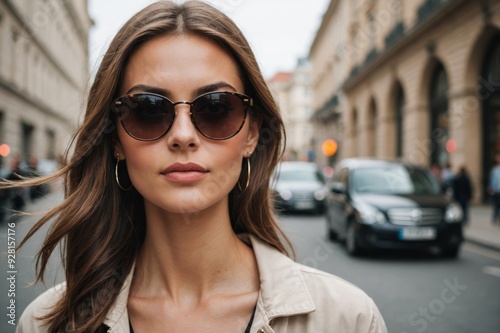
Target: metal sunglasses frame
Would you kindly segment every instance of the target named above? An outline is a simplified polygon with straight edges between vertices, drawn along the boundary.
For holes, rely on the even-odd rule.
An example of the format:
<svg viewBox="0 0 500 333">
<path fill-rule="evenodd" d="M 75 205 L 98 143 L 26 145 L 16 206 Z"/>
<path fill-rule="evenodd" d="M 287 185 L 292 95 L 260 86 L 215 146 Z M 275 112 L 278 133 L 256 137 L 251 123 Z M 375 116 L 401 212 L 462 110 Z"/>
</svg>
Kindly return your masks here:
<svg viewBox="0 0 500 333">
<path fill-rule="evenodd" d="M 112 104 L 113 108 L 118 114 L 123 113 L 118 108 L 119 106 L 124 105 L 126 100 L 137 95 L 149 95 L 158 97 L 165 100 L 171 104 L 174 112 L 172 119 L 162 134 L 150 139 L 139 138 L 128 131 L 122 119 L 120 121 L 127 134 L 133 138 L 140 141 L 154 141 L 159 139 L 166 135 L 171 128 L 177 115 L 177 111 L 175 106 L 182 104 L 186 104 L 190 106 L 190 119 L 197 131 L 205 137 L 214 140 L 226 140 L 238 134 L 245 124 L 248 112 L 249 109 L 255 105 L 252 98 L 244 94 L 228 91 L 212 91 L 199 95 L 191 101 L 184 101 L 174 102 L 162 95 L 148 92 L 141 92 L 124 95 L 115 99 Z M 220 138 L 211 137 L 202 132 L 196 123 L 192 110 L 192 106 L 196 103 L 196 101 L 210 94 L 229 94 L 238 97 L 241 101 L 243 105 L 243 117 L 241 125 L 238 128 L 233 134 Z"/>
</svg>

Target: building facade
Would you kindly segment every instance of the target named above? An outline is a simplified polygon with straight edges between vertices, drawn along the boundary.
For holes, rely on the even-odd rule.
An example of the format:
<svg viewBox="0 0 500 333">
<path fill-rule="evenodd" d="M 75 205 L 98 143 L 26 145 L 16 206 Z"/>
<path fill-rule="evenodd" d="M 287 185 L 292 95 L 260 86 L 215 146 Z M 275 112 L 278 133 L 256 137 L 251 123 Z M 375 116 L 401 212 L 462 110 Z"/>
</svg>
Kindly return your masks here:
<svg viewBox="0 0 500 333">
<path fill-rule="evenodd" d="M 13 157 L 17 156 L 26 161 L 32 156 L 42 159 L 54 159 L 64 152 L 80 118 L 83 114 L 84 96 L 89 78 L 88 61 L 88 35 L 92 22 L 88 14 L 87 0 L 0 0 L 0 144 L 3 148 L 0 166 L 5 168 Z"/>
<path fill-rule="evenodd" d="M 270 89 L 278 103 L 281 111 L 286 130 L 287 138 L 285 155 L 285 159 L 290 160 L 299 160 L 303 161 L 315 159 L 312 138 L 312 126 L 310 122 L 311 112 L 311 100 L 312 96 L 310 78 L 310 65 L 307 59 L 302 58 L 298 60 L 296 68 L 293 72 L 279 72 L 268 81 Z"/>
<path fill-rule="evenodd" d="M 313 93 L 311 122 L 314 130 L 314 147 L 317 157 L 317 161 L 321 166 L 333 165 L 342 155 L 345 148 L 344 139 L 344 120 L 341 116 L 345 106 L 345 99 L 342 89 L 343 83 L 347 80 L 349 73 L 349 68 L 353 66 L 355 59 L 344 55 L 344 49 L 349 37 L 348 26 L 350 22 L 348 13 L 350 13 L 353 1 L 331 1 L 309 51 L 309 58 L 311 65 L 311 88 Z M 324 155 L 322 151 L 322 145 L 328 138 L 337 141 L 338 149 L 335 155 L 330 157 Z"/>
<path fill-rule="evenodd" d="M 484 200 L 488 177 L 496 152 L 500 152 L 500 2 L 495 0 L 417 0 L 413 1 L 391 0 L 332 0 L 321 27 L 329 31 L 340 25 L 335 34 L 319 31 L 310 53 L 314 83 L 316 73 L 327 72 L 324 62 L 316 61 L 314 45 L 340 42 L 340 47 L 330 49 L 329 58 L 339 57 L 345 67 L 340 78 L 335 76 L 341 69 L 334 65 L 330 76 L 322 80 L 333 82 L 338 79 L 342 82 L 330 92 L 313 89 L 314 94 L 326 101 L 338 96 L 336 111 L 342 125 L 328 128 L 333 133 L 339 126 L 343 139 L 339 157 L 361 156 L 387 158 L 399 158 L 411 163 L 429 166 L 436 164 L 443 166 L 449 163 L 455 169 L 465 165 L 473 181 L 476 202 Z M 332 23 L 338 17 L 345 17 L 346 22 Z"/>
</svg>

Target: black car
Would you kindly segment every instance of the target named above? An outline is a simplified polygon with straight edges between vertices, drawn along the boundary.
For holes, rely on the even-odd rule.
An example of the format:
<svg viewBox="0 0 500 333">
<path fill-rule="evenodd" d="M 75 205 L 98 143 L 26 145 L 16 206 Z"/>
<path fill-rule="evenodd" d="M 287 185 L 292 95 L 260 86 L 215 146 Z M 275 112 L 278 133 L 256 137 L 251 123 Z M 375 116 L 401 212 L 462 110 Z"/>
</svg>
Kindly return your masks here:
<svg viewBox="0 0 500 333">
<path fill-rule="evenodd" d="M 279 212 L 311 212 L 320 214 L 325 212 L 326 204 L 326 197 L 329 191 L 325 183 L 325 180 L 321 171 L 317 164 L 309 162 L 296 162 L 289 161 L 285 162 L 281 162 L 274 174 L 273 180 L 271 185 L 275 193 L 275 206 Z"/>
<path fill-rule="evenodd" d="M 367 249 L 424 249 L 439 248 L 444 256 L 457 257 L 462 240 L 462 225 L 463 215 L 460 206 L 441 190 L 439 183 L 428 169 L 398 162 L 363 159 L 346 159 L 339 163 L 335 171 L 331 188 L 332 194 L 327 214 L 328 232 L 331 239 L 345 240 L 347 251 L 351 254 L 358 254 Z"/>
</svg>

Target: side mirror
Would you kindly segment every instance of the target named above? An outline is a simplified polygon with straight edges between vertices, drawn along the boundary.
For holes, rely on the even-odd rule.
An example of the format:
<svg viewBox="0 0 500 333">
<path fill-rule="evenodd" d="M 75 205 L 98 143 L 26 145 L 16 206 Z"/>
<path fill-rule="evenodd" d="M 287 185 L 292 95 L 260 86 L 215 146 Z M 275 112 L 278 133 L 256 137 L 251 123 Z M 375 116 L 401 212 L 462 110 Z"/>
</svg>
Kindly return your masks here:
<svg viewBox="0 0 500 333">
<path fill-rule="evenodd" d="M 333 182 L 331 185 L 331 190 L 333 193 L 340 194 L 346 194 L 347 192 L 346 188 L 344 184 L 340 182 Z"/>
</svg>

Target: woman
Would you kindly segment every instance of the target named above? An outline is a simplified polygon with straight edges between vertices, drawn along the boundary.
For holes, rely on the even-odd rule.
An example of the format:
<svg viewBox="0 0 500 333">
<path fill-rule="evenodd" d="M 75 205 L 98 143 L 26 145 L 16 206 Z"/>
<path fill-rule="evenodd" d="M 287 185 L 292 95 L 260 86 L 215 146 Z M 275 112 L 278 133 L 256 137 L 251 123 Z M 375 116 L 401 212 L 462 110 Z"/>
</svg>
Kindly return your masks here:
<svg viewBox="0 0 500 333">
<path fill-rule="evenodd" d="M 468 225 L 468 211 L 470 201 L 473 196 L 473 191 L 470 179 L 466 170 L 465 166 L 461 166 L 456 176 L 452 180 L 453 197 L 460 205 L 462 209 L 463 215 L 463 225 Z"/>
<path fill-rule="evenodd" d="M 20 321 L 18 332 L 295 332 L 324 332 L 334 329 L 344 332 L 385 332 L 385 326 L 376 306 L 363 292 L 338 278 L 295 263 L 285 255 L 290 244 L 277 225 L 269 198 L 269 178 L 283 151 L 284 130 L 281 118 L 248 44 L 233 22 L 222 13 L 206 4 L 195 1 L 180 5 L 167 1 L 160 1 L 149 6 L 131 18 L 117 34 L 105 55 L 90 92 L 85 120 L 77 135 L 75 151 L 69 163 L 57 174 L 66 176 L 66 197 L 63 203 L 34 227 L 28 238 L 53 215 L 58 217 L 39 254 L 41 280 L 49 256 L 60 241 L 65 240 L 65 260 L 66 282 L 44 293 L 26 309 Z"/>
</svg>

